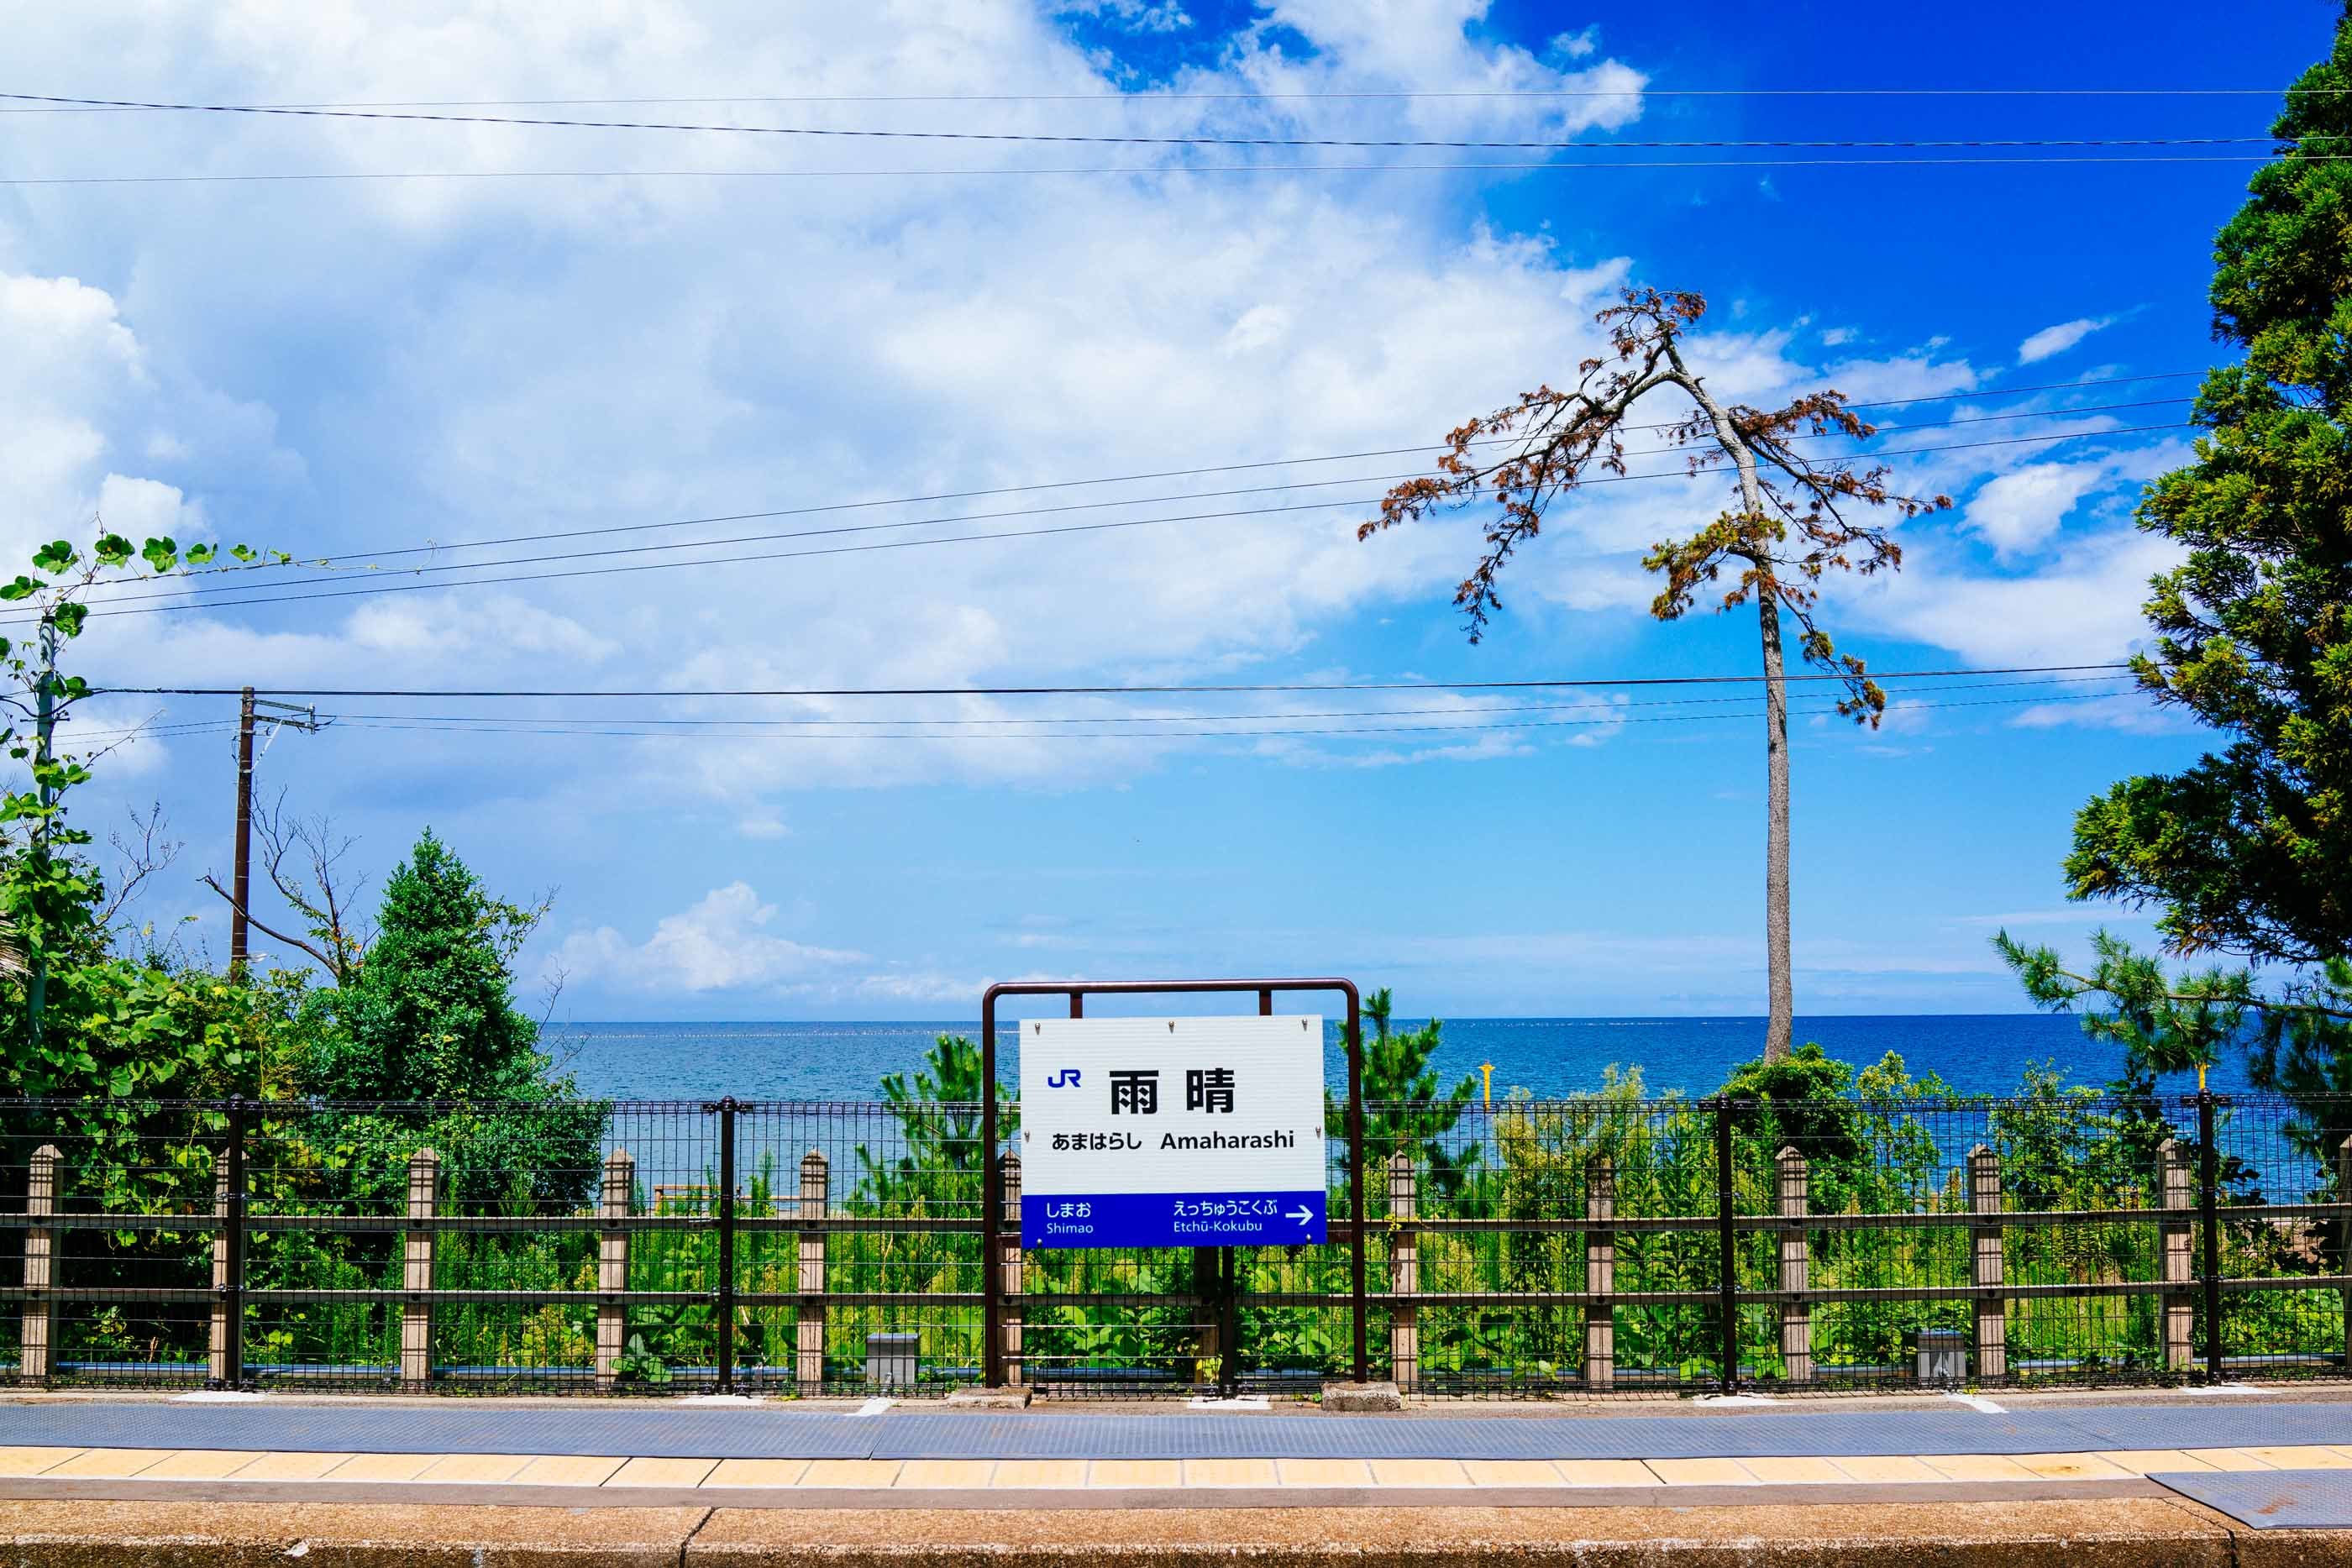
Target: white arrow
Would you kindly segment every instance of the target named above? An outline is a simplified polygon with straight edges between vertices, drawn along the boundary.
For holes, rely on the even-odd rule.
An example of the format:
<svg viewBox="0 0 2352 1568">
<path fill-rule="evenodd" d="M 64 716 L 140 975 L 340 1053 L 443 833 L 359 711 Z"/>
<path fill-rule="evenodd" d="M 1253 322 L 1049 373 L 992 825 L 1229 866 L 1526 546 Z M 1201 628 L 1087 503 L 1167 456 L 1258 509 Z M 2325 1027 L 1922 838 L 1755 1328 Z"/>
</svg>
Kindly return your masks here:
<svg viewBox="0 0 2352 1568">
<path fill-rule="evenodd" d="M 1300 1208 L 1290 1212 L 1286 1217 L 1295 1219 L 1303 1226 L 1309 1224 L 1313 1217 L 1311 1210 L 1302 1205 Z"/>
</svg>

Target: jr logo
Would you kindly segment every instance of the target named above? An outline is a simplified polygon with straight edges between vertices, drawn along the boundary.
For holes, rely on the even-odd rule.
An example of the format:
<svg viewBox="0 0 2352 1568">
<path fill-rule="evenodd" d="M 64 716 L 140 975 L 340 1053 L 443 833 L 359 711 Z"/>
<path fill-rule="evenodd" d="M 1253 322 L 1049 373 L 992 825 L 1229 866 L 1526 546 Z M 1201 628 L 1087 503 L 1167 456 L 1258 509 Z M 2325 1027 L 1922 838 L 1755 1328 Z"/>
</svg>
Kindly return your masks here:
<svg viewBox="0 0 2352 1568">
<path fill-rule="evenodd" d="M 1062 1069 L 1048 1076 L 1045 1082 L 1048 1088 L 1075 1087 L 1079 1086 L 1083 1070 Z"/>
</svg>

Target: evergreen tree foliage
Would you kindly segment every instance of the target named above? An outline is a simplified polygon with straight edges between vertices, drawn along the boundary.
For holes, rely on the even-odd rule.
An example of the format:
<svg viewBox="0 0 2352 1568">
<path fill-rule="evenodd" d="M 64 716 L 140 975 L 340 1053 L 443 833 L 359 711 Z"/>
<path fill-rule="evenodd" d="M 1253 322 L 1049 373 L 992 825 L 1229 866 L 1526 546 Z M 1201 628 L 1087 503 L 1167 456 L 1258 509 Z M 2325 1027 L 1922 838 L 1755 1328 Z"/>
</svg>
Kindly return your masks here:
<svg viewBox="0 0 2352 1568">
<path fill-rule="evenodd" d="M 341 1028 L 322 1032 L 312 1046 L 302 1081 L 309 1093 L 333 1099 L 538 1099 L 572 1093 L 570 1079 L 551 1079 L 551 1060 L 540 1051 L 538 1024 L 515 1006 L 509 964 L 541 913 L 493 897 L 458 857 L 428 829 L 385 883 L 376 938 L 349 985 L 330 995 Z"/>
<path fill-rule="evenodd" d="M 1385 1201 L 1384 1187 L 1378 1190 L 1386 1156 L 1401 1150 L 1412 1155 L 1423 1192 L 1450 1200 L 1459 1196 L 1481 1156 L 1475 1139 L 1457 1148 L 1448 1139 L 1476 1096 L 1477 1078 L 1468 1073 L 1449 1087 L 1442 1087 L 1432 1060 L 1442 1042 L 1443 1022 L 1433 1018 L 1420 1028 L 1399 1030 L 1392 1027 L 1392 994 L 1386 987 L 1365 996 L 1360 1009 L 1373 1033 L 1362 1045 L 1361 1091 L 1367 1108 L 1364 1132 L 1370 1166 L 1366 1196 L 1377 1207 Z M 1339 1139 L 1339 1166 L 1347 1169 L 1345 1105 L 1334 1098 L 1327 1103 L 1327 1137 Z"/>
<path fill-rule="evenodd" d="M 2091 1030 L 2126 1046 L 2126 1088 L 2147 1088 L 2156 1074 L 2209 1063 L 2230 1040 L 2246 1039 L 2254 1082 L 2305 1099 L 2352 1091 L 2352 4 L 2346 6 L 2328 57 L 2304 73 L 2274 125 L 2280 154 L 2252 176 L 2248 202 L 2217 236 L 2210 298 L 2216 336 L 2243 357 L 2210 373 L 2196 402 L 2197 460 L 2151 484 L 2137 512 L 2140 526 L 2180 543 L 2187 559 L 2153 580 L 2146 609 L 2156 640 L 2134 665 L 2148 692 L 2223 734 L 2227 742 L 2180 773 L 2127 778 L 2081 809 L 2064 870 L 2071 895 L 2154 908 L 2168 952 L 2240 959 L 2180 975 L 2103 932 L 2087 972 L 2069 970 L 2055 950 L 1996 939 L 2033 999 L 2054 1008 L 2092 998 Z"/>
<path fill-rule="evenodd" d="M 2347 12 L 2331 55 L 2296 83 L 2274 128 L 2282 153 L 2252 179 L 2250 200 L 2218 236 L 2211 297 L 2216 337 L 2244 350 L 2242 361 L 2212 371 L 2197 400 L 2198 460 L 2152 484 L 2139 510 L 2140 526 L 2182 543 L 2189 559 L 2156 580 L 2147 612 L 2158 640 L 2135 664 L 2146 688 L 2232 738 L 2183 773 L 2124 779 L 2081 811 L 2066 873 L 2074 894 L 2160 906 L 2159 925 L 2170 948 L 2308 966 L 2352 952 L 2352 12 Z"/>
</svg>

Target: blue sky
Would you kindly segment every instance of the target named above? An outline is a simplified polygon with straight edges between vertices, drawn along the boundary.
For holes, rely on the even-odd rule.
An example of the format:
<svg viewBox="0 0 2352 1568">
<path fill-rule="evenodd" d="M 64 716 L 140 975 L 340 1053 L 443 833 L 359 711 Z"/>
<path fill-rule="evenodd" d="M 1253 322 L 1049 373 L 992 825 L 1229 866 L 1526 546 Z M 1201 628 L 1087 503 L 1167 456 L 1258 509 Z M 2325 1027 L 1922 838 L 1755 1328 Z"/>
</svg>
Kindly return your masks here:
<svg viewBox="0 0 2352 1568">
<path fill-rule="evenodd" d="M 1900 580 L 1832 591 L 1826 623 L 1879 669 L 2095 663 L 2126 653 L 2161 547 L 2129 526 L 2137 486 L 2177 458 L 2190 377 L 2008 392 L 2205 367 L 2210 246 L 2251 168 L 2230 161 L 1486 170 L 1332 165 L 1526 162 L 1538 154 L 950 143 L 214 116 L 10 114 L 0 124 L 12 179 L 310 173 L 335 180 L 6 186 L 0 203 L 0 545 L 114 526 L 382 560 L 326 588 L 395 587 L 391 569 L 790 530 L 838 518 L 753 520 L 467 552 L 463 542 L 1400 447 L 1572 370 L 1621 282 L 1701 289 L 1714 305 L 1692 351 L 1719 391 L 1759 402 L 1823 383 L 1891 407 L 1889 447 L 2083 434 L 1902 458 L 1899 478 L 1958 504 L 1904 528 Z M 1247 695 L 1193 699 L 322 701 L 337 725 L 269 747 L 263 789 L 358 839 L 348 869 L 376 879 L 429 822 L 502 891 L 557 894 L 524 967 L 567 1018 L 960 1017 L 993 977 L 1337 970 L 1447 1014 L 1760 1012 L 1761 722 L 1619 688 L 1572 695 Z M 1594 142 L 1576 162 L 1866 158 L 1840 150 L 1604 151 L 1625 141 L 2260 137 L 2276 102 L 2244 96 L 1784 96 L 1790 88 L 2275 89 L 2323 49 L 2332 7 L 2283 3 L 2213 23 L 2193 7 L 1778 8 L 1448 3 L 877 6 L 841 15 L 740 4 L 518 10 L 485 0 L 381 8 L 239 3 L 56 10 L 16 30 L 13 91 L 233 103 L 713 99 L 478 111 L 868 129 Z M 1752 617 L 1650 623 L 1642 547 L 1713 513 L 1720 493 L 1675 481 L 1596 491 L 1565 509 L 1505 581 L 1507 613 L 1475 648 L 1447 601 L 1475 550 L 1467 519 L 1353 542 L 1394 457 L 845 513 L 892 523 L 1104 501 L 1096 510 L 909 529 L 908 537 L 1349 501 L 1086 534 L 93 620 L 85 670 L 112 685 L 658 689 L 1609 678 L 1752 671 Z M 2057 874 L 2073 809 L 2112 779 L 2190 759 L 2198 734 L 2080 687 L 1914 693 L 1874 736 L 1800 716 L 1793 747 L 1799 1011 L 2010 1010 L 2019 1003 L 1985 940 L 2000 923 L 2068 945 L 2129 913 L 2068 907 Z M 110 753 L 83 813 L 100 832 L 156 800 L 186 846 L 136 915 L 218 958 L 226 924 L 197 876 L 227 869 L 231 758 L 223 732 L 164 731 Z M 83 727 L 216 723 L 226 701 L 109 697 Z M 1916 157 L 2232 157 L 2259 145 L 1921 152 Z M 1519 728 L 1538 701 L 1608 704 L 1602 724 Z M 1118 716 L 1244 715 L 1187 724 L 1034 725 Z M 1337 476 L 1358 484 L 1192 498 Z"/>
</svg>

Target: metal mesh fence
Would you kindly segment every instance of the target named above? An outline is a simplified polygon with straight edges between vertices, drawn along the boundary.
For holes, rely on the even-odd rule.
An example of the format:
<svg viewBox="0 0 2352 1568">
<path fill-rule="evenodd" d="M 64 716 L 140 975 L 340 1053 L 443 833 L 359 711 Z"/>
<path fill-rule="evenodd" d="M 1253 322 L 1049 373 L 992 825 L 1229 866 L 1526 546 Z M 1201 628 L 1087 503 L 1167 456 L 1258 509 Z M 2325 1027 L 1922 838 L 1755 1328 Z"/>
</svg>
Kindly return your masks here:
<svg viewBox="0 0 2352 1568">
<path fill-rule="evenodd" d="M 1870 1091 L 1834 1100 L 1700 1102 L 1608 1092 L 1547 1101 L 1368 1103 L 1359 1146 L 1336 1104 L 1328 1126 L 1330 1239 L 1320 1246 L 1022 1250 L 1017 1159 L 1004 1162 L 999 1321 L 1003 1374 L 1049 1397 L 1311 1390 L 1349 1375 L 1360 1316 L 1372 1373 L 1423 1396 L 1587 1397 L 1752 1387 L 1790 1392 L 2341 1375 L 2352 1327 L 2352 1099 L 2119 1097 L 2058 1090 L 2001 1101 Z M 36 1385 L 643 1393 L 744 1389 L 780 1395 L 936 1395 L 986 1375 L 981 1107 L 915 1102 L 269 1104 L 0 1101 L 0 1380 Z M 1353 1291 L 1349 1178 L 1364 1160 L 1365 1288 Z M 999 1105 L 999 1156 L 1017 1145 L 1018 1105 Z"/>
</svg>

